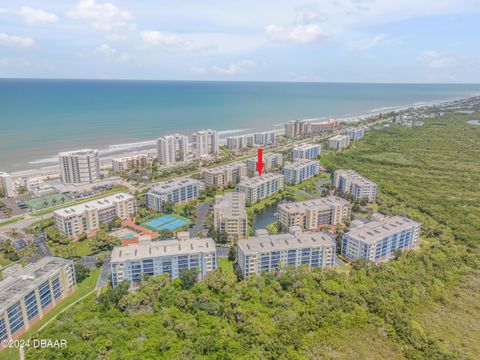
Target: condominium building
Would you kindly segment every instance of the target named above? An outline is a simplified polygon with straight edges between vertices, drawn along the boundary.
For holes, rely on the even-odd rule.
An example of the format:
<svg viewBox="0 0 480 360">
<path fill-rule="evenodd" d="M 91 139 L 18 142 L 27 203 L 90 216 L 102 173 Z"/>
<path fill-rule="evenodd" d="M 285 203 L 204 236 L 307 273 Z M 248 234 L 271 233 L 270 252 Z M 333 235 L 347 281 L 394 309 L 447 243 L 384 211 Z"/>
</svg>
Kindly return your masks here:
<svg viewBox="0 0 480 360">
<path fill-rule="evenodd" d="M 268 131 L 264 132 L 258 132 L 254 134 L 254 143 L 257 145 L 265 146 L 266 145 L 271 145 L 275 143 L 276 137 L 276 133 L 273 131 Z"/>
<path fill-rule="evenodd" d="M 246 238 L 247 236 L 247 214 L 245 208 L 245 193 L 229 192 L 222 195 L 215 195 L 214 214 L 214 227 L 217 232 L 226 234 L 228 240 L 233 241 Z"/>
<path fill-rule="evenodd" d="M 118 173 L 122 173 L 128 171 L 141 169 L 145 168 L 150 164 L 151 160 L 149 155 L 145 154 L 140 154 L 131 156 L 112 158 L 112 168 L 114 172 Z"/>
<path fill-rule="evenodd" d="M 364 128 L 347 128 L 346 131 L 346 136 L 347 134 L 350 138 L 350 140 L 355 141 L 361 139 L 364 135 Z"/>
<path fill-rule="evenodd" d="M 334 172 L 333 183 L 334 187 L 340 191 L 347 194 L 351 195 L 355 200 L 359 201 L 366 198 L 368 202 L 375 202 L 376 198 L 376 193 L 377 185 L 373 182 L 364 177 L 353 170 L 338 170 Z"/>
<path fill-rule="evenodd" d="M 348 148 L 348 147 L 350 143 L 350 136 L 348 135 L 336 135 L 328 140 L 328 147 L 331 149 L 339 150 L 341 149 Z"/>
<path fill-rule="evenodd" d="M 261 176 L 242 180 L 236 187 L 236 191 L 239 192 L 244 193 L 246 198 L 246 204 L 251 204 L 255 203 L 276 193 L 280 191 L 284 188 L 284 176 L 279 174 L 268 173 Z"/>
<path fill-rule="evenodd" d="M 283 230 L 287 230 L 293 226 L 297 226 L 304 230 L 317 230 L 325 225 L 336 226 L 345 222 L 350 219 L 351 210 L 350 203 L 346 200 L 339 197 L 330 196 L 323 198 L 305 201 L 279 204 L 277 212 L 278 222 Z"/>
<path fill-rule="evenodd" d="M 227 137 L 226 142 L 227 140 L 227 147 L 231 150 L 232 150 L 236 151 L 241 150 L 247 147 L 250 147 L 254 145 L 254 136 L 252 135 L 241 135 L 243 136 L 239 136 Z"/>
<path fill-rule="evenodd" d="M 85 233 L 88 237 L 92 235 L 99 229 L 101 224 L 109 223 L 117 217 L 123 220 L 128 219 L 136 212 L 137 206 L 135 198 L 131 194 L 123 193 L 119 193 L 95 200 L 94 200 L 74 206 L 64 208 L 54 211 L 54 220 L 55 226 L 63 236 L 74 239 Z"/>
<path fill-rule="evenodd" d="M 61 179 L 64 184 L 76 184 L 91 183 L 100 179 L 100 164 L 97 150 L 86 149 L 81 150 L 59 153 L 59 159 L 61 174 Z"/>
<path fill-rule="evenodd" d="M 237 261 L 244 277 L 254 274 L 259 274 L 272 271 L 279 269 L 280 265 L 298 267 L 303 266 L 325 268 L 331 269 L 334 268 L 336 244 L 335 239 L 331 236 L 322 232 L 303 232 L 299 227 L 292 227 L 289 233 L 285 233 L 270 235 L 265 230 L 261 231 L 257 231 L 257 236 L 249 238 L 248 240 L 239 240 L 237 243 Z"/>
<path fill-rule="evenodd" d="M 328 132 L 332 132 L 338 130 L 339 126 L 339 121 L 334 120 L 330 120 L 330 121 L 319 122 L 315 123 L 305 123 L 304 129 L 304 133 L 310 135 L 320 134 Z"/>
<path fill-rule="evenodd" d="M 280 169 L 283 165 L 283 155 L 280 153 L 263 153 L 263 160 L 264 166 L 263 171 L 266 172 L 275 170 Z M 246 161 L 248 174 L 252 176 L 257 172 L 256 167 L 257 162 L 258 158 L 254 157 L 249 159 Z"/>
<path fill-rule="evenodd" d="M 219 149 L 219 145 L 218 134 L 215 130 L 208 129 L 208 130 L 197 131 L 192 134 L 192 149 L 193 153 L 199 156 L 204 156 L 206 155 L 218 153 Z"/>
<path fill-rule="evenodd" d="M 301 136 L 306 132 L 304 132 L 305 122 L 302 120 L 293 120 L 286 123 L 285 124 L 285 136 L 288 138 L 292 139 Z"/>
<path fill-rule="evenodd" d="M 0 189 L 2 193 L 3 193 L 5 197 L 14 197 L 15 195 L 13 183 L 11 177 L 8 173 L 4 172 L 0 172 Z"/>
<path fill-rule="evenodd" d="M 216 189 L 223 189 L 232 186 L 236 185 L 242 178 L 247 176 L 247 167 L 245 163 L 241 162 L 232 163 L 213 168 L 203 170 L 202 172 L 205 184 L 207 188 Z"/>
<path fill-rule="evenodd" d="M 8 275 L 0 283 L 0 341 L 17 339 L 65 298 L 75 291 L 76 287 L 74 267 L 72 260 L 54 257 L 43 257 L 36 262 L 20 268 L 13 274 Z"/>
<path fill-rule="evenodd" d="M 321 144 L 306 143 L 302 143 L 304 144 L 295 145 L 292 150 L 292 156 L 294 159 L 301 158 L 305 158 L 310 159 L 315 158 L 320 155 L 321 151 Z"/>
<path fill-rule="evenodd" d="M 176 205 L 195 200 L 199 195 L 199 193 L 204 187 L 202 182 L 198 180 L 190 178 L 176 178 L 159 183 L 152 187 L 149 192 L 145 194 L 145 201 L 148 208 L 161 212 L 164 204 L 169 203 Z"/>
<path fill-rule="evenodd" d="M 294 161 L 285 163 L 282 171 L 285 178 L 285 182 L 288 184 L 298 184 L 313 177 L 319 173 L 319 161 L 311 159 L 297 159 Z"/>
<path fill-rule="evenodd" d="M 395 216 L 391 217 L 377 217 L 377 219 L 355 227 L 346 232 L 343 237 L 341 251 L 344 256 L 353 260 L 360 258 L 377 262 L 387 261 L 394 256 L 395 251 L 414 248 L 418 246 L 420 233 L 421 224 L 408 218 L 400 216 Z"/>
<path fill-rule="evenodd" d="M 167 165 L 174 164 L 178 162 L 184 162 L 187 160 L 188 146 L 188 137 L 184 135 L 178 134 L 172 134 L 174 135 L 169 135 L 158 138 L 157 143 L 158 160 L 159 164 L 163 165 Z"/>
<path fill-rule="evenodd" d="M 194 269 L 198 269 L 199 278 L 202 279 L 211 271 L 217 268 L 217 257 L 215 243 L 211 238 L 194 238 L 190 239 L 187 235 L 185 238 L 156 241 L 143 240 L 136 243 L 121 247 L 115 247 L 112 252 L 111 257 L 111 280 L 114 287 L 123 281 L 138 282 L 141 280 L 144 274 L 151 276 L 162 274 L 167 274 L 171 279 L 175 279 L 179 277 L 182 270 Z"/>
</svg>

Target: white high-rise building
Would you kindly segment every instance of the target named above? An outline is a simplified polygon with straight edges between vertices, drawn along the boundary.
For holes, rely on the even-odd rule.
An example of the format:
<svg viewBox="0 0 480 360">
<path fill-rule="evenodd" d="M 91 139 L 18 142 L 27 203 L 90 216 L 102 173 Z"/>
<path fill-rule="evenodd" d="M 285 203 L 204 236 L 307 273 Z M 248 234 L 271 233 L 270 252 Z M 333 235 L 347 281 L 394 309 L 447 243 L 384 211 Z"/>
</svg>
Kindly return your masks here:
<svg viewBox="0 0 480 360">
<path fill-rule="evenodd" d="M 273 131 L 268 131 L 266 132 L 259 132 L 254 134 L 254 142 L 256 145 L 260 145 L 262 146 L 274 144 L 276 139 L 276 133 Z"/>
<path fill-rule="evenodd" d="M 59 153 L 59 159 L 61 174 L 61 179 L 64 184 L 76 184 L 91 183 L 100 179 L 100 164 L 97 150 L 87 149 L 79 150 Z"/>
<path fill-rule="evenodd" d="M 6 197 L 13 197 L 15 196 L 14 189 L 11 177 L 8 173 L 4 172 L 0 172 L 0 188 Z"/>
<path fill-rule="evenodd" d="M 203 156 L 218 153 L 219 149 L 219 145 L 218 134 L 216 130 L 207 129 L 209 130 L 203 130 L 192 133 L 192 152 L 199 156 Z"/>
<path fill-rule="evenodd" d="M 185 162 L 187 158 L 188 141 L 188 137 L 184 135 L 178 134 L 174 134 L 161 137 L 157 140 L 158 162 L 163 165 L 168 165 L 173 164 L 177 162 Z"/>
<path fill-rule="evenodd" d="M 227 147 L 231 150 L 237 151 L 250 146 L 250 147 L 254 145 L 254 136 L 252 135 L 243 135 L 241 136 L 237 136 L 227 137 Z"/>
</svg>

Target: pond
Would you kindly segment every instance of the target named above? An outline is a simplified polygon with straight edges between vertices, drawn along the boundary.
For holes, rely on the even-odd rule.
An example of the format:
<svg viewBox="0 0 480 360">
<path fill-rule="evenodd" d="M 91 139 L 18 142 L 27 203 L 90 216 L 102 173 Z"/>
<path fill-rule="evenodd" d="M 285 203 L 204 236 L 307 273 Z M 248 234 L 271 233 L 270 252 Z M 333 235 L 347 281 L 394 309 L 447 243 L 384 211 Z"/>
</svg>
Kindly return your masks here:
<svg viewBox="0 0 480 360">
<path fill-rule="evenodd" d="M 277 219 L 278 218 L 274 215 L 277 213 L 277 209 L 278 203 L 275 203 L 262 209 L 260 212 L 255 215 L 253 227 L 254 230 L 261 229 L 265 229 L 267 225 L 272 223 L 276 221 Z"/>
<path fill-rule="evenodd" d="M 471 125 L 476 125 L 480 126 L 480 120 L 479 120 L 471 119 L 473 120 L 468 120 L 467 123 Z"/>
</svg>

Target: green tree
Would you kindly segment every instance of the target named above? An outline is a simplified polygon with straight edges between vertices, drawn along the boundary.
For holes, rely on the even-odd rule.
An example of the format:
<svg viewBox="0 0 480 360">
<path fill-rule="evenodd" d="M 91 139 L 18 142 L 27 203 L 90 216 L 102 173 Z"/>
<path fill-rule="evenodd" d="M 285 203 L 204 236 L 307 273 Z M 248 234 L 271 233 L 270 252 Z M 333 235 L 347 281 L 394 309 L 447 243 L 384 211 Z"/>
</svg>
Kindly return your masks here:
<svg viewBox="0 0 480 360">
<path fill-rule="evenodd" d="M 182 286 L 183 289 L 188 290 L 192 288 L 196 283 L 198 279 L 198 268 L 194 268 L 190 269 L 182 269 L 179 274 L 179 278 L 180 278 Z"/>
<path fill-rule="evenodd" d="M 76 283 L 78 284 L 82 282 L 89 276 L 90 272 L 90 270 L 86 267 L 82 265 L 76 263 L 74 267 L 75 271 Z"/>
</svg>

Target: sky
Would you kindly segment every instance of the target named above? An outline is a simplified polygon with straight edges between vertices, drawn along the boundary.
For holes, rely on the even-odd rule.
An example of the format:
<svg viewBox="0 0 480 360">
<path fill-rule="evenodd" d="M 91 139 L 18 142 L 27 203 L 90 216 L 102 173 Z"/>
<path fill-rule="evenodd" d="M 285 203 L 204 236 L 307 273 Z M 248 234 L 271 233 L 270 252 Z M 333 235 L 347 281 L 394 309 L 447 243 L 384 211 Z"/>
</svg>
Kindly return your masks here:
<svg viewBox="0 0 480 360">
<path fill-rule="evenodd" d="M 331 0 L 327 1 L 261 0 L 225 1 L 201 0 L 135 0 L 64 0 L 60 1 L 28 0 L 0 1 L 0 78 L 45 78 L 263 81 L 447 83 L 480 83 L 480 0 Z"/>
</svg>

